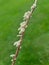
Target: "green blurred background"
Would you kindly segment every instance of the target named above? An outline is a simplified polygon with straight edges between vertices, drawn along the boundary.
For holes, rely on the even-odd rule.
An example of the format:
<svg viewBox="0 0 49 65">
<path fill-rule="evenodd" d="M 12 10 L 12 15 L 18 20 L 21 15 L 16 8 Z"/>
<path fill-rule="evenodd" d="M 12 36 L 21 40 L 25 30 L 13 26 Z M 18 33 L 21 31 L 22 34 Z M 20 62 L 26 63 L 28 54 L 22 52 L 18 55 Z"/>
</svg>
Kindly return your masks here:
<svg viewBox="0 0 49 65">
<path fill-rule="evenodd" d="M 26 30 L 26 32 L 25 32 L 22 44 L 22 48 L 17 58 L 16 64 L 14 65 L 49 65 L 49 0 L 38 0 L 37 7 L 33 14 L 31 19 L 30 20 L 28 27 Z M 20 38 L 17 38 L 18 30 L 17 30 L 19 26 L 19 25 L 23 20 L 23 16 L 26 11 L 30 10 L 30 6 L 33 4 L 34 0 L 0 0 L 0 65 L 11 65 L 11 60 L 10 56 L 12 53 L 16 53 L 15 52 L 16 47 L 13 46 L 13 43 L 17 40 Z"/>
</svg>

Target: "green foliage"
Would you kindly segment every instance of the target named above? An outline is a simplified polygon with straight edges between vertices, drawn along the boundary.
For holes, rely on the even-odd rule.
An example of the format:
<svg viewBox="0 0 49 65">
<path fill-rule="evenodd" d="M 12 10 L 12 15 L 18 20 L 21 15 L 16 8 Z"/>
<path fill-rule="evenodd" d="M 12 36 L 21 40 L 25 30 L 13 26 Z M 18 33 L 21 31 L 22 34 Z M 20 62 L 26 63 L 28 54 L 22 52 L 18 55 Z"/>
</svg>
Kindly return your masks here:
<svg viewBox="0 0 49 65">
<path fill-rule="evenodd" d="M 49 65 L 49 1 L 45 0 L 38 0 L 37 8 L 36 9 L 33 14 L 31 19 L 30 20 L 28 27 L 26 30 L 25 35 L 24 33 L 24 38 L 22 44 L 22 48 L 17 58 L 16 64 L 17 63 L 16 65 Z M 30 10 L 30 6 L 33 4 L 33 0 L 0 0 L 0 65 L 11 65 L 11 60 L 10 56 L 9 58 L 10 54 L 14 53 L 16 48 L 13 46 L 13 43 L 17 40 L 18 40 L 17 36 L 16 36 L 18 33 L 17 29 L 18 29 L 20 22 L 24 21 L 23 20 L 23 15 L 26 11 Z"/>
</svg>

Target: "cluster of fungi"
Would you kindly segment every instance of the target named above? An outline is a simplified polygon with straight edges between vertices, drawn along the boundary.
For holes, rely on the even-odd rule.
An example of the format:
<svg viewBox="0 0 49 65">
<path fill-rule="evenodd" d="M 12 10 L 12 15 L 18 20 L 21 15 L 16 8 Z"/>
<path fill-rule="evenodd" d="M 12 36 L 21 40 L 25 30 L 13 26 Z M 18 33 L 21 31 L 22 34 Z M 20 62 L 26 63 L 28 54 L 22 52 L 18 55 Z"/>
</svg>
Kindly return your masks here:
<svg viewBox="0 0 49 65">
<path fill-rule="evenodd" d="M 32 6 L 31 5 L 31 10 L 26 12 L 25 13 L 23 17 L 23 21 L 24 22 L 20 23 L 20 27 L 18 28 L 19 34 L 16 36 L 21 38 L 17 41 L 13 43 L 15 44 L 12 44 L 17 47 L 16 52 L 15 50 L 15 54 L 11 54 L 10 57 L 12 57 L 12 61 L 11 59 L 12 63 L 11 65 L 15 65 L 17 56 L 18 56 L 19 52 L 20 51 L 23 38 L 24 34 L 25 31 L 28 26 L 29 21 L 33 12 L 34 12 L 35 8 L 36 8 L 37 0 L 35 0 Z"/>
</svg>

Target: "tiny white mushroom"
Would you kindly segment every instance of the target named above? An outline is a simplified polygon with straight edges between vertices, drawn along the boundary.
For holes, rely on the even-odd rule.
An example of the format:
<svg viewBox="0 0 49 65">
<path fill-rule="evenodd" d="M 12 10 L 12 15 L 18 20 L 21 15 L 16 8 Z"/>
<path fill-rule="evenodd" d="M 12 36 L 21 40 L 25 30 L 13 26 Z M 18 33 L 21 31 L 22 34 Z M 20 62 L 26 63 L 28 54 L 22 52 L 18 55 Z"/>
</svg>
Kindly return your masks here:
<svg viewBox="0 0 49 65">
<path fill-rule="evenodd" d="M 10 60 L 13 62 L 13 59 Z"/>
<path fill-rule="evenodd" d="M 33 10 L 36 6 L 35 2 L 31 7 L 31 10 Z"/>
<path fill-rule="evenodd" d="M 31 13 L 32 12 L 28 11 L 24 14 L 23 18 L 24 16 L 24 20 L 27 19 L 25 20 L 29 19 L 29 17 Z"/>
<path fill-rule="evenodd" d="M 20 44 L 21 40 L 14 42 L 14 46 L 18 47 Z"/>
<path fill-rule="evenodd" d="M 25 28 L 21 28 L 21 31 L 20 29 L 19 34 L 22 34 L 25 30 Z"/>
<path fill-rule="evenodd" d="M 35 0 L 34 4 L 35 3 L 36 5 L 37 1 L 38 0 Z"/>
<path fill-rule="evenodd" d="M 14 57 L 15 55 L 16 54 L 11 54 L 10 57 Z"/>
<path fill-rule="evenodd" d="M 17 37 L 22 37 L 22 35 L 17 35 Z"/>
<path fill-rule="evenodd" d="M 20 25 L 24 25 L 25 23 L 25 26 L 27 22 L 25 21 L 21 23 L 20 24 Z"/>
<path fill-rule="evenodd" d="M 27 24 L 27 22 L 25 21 L 20 24 L 21 27 L 25 27 Z"/>
</svg>

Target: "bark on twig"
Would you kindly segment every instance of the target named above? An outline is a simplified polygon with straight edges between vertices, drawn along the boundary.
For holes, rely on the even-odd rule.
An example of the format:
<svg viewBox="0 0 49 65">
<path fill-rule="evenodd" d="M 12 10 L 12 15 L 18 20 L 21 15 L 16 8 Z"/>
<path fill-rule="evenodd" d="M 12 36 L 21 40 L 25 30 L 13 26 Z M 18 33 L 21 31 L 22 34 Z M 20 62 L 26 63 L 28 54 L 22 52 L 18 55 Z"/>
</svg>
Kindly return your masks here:
<svg viewBox="0 0 49 65">
<path fill-rule="evenodd" d="M 31 7 L 31 10 L 26 12 L 23 17 L 24 17 L 24 19 L 22 23 L 20 23 L 20 27 L 18 28 L 19 32 L 19 33 L 20 34 L 16 35 L 20 37 L 20 40 L 16 41 L 14 44 L 17 48 L 14 55 L 10 55 L 12 58 L 11 62 L 12 60 L 12 64 L 10 65 L 15 65 L 17 56 L 18 56 L 22 42 L 25 30 L 27 27 L 27 26 L 32 14 L 34 11 L 36 7 L 37 0 L 35 0 L 35 1 Z"/>
</svg>

